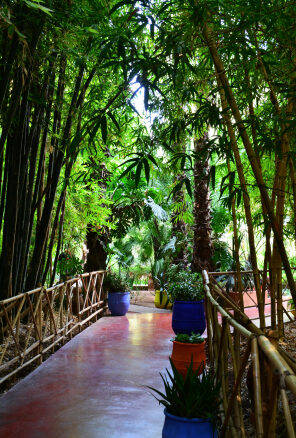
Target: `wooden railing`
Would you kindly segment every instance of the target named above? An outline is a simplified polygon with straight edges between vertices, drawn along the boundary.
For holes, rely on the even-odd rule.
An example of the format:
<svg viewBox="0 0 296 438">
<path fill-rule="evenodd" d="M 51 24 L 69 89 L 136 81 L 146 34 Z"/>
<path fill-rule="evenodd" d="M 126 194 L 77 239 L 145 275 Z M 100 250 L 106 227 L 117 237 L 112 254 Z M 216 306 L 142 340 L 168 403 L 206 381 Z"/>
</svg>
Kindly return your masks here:
<svg viewBox="0 0 296 438">
<path fill-rule="evenodd" d="M 97 271 L 83 274 L 47 289 L 42 287 L 33 290 L 2 301 L 0 301 L 0 333 L 1 337 L 0 354 L 0 384 L 18 373 L 33 363 L 42 363 L 43 359 L 49 352 L 53 352 L 57 344 L 63 344 L 74 335 L 103 315 L 107 307 L 104 299 L 102 287 L 105 271 Z"/>
<path fill-rule="evenodd" d="M 296 398 L 296 361 L 278 345 L 277 333 L 273 331 L 262 332 L 232 300 L 217 286 L 216 282 L 210 281 L 207 271 L 203 271 L 203 275 L 205 287 L 205 304 L 207 323 L 208 351 L 210 361 L 214 367 L 221 382 L 221 395 L 223 408 L 221 437 L 231 437 L 238 438 L 250 436 L 255 436 L 261 438 L 295 437 L 293 422 L 290 406 L 295 406 Z M 286 430 L 280 435 L 278 430 L 281 420 Z M 247 412 L 246 399 L 251 401 L 251 415 Z M 253 423 L 253 433 L 251 433 L 246 426 Z M 293 413 L 295 423 L 295 409 Z"/>
<path fill-rule="evenodd" d="M 293 311 L 289 305 L 289 303 L 291 296 L 284 293 L 280 293 L 280 300 L 278 300 L 276 296 L 271 296 L 271 287 L 269 283 L 269 277 L 265 283 L 265 288 L 261 292 L 265 309 L 270 308 L 267 312 L 265 310 L 265 319 L 268 318 L 272 321 L 265 321 L 267 327 L 273 324 L 273 329 L 275 329 L 278 321 L 279 312 L 281 312 L 281 320 L 292 321 L 294 320 Z M 244 305 L 243 310 L 245 310 L 257 307 L 257 300 L 254 286 L 253 271 L 240 271 L 243 288 L 242 292 L 244 296 L 248 296 L 250 304 L 249 306 Z M 234 278 L 236 292 L 238 283 L 237 276 L 238 275 L 236 271 L 228 271 L 226 272 L 210 272 L 208 273 L 210 281 L 214 283 L 218 287 L 225 293 L 225 284 L 230 277 Z M 282 292 L 289 291 L 287 281 L 284 280 L 282 284 Z M 264 283 L 263 276 L 263 272 L 259 270 L 260 281 L 262 285 Z M 254 320 L 252 321 L 259 320 L 259 314 L 258 313 L 249 319 Z M 296 268 L 292 268 L 295 281 L 296 281 Z"/>
</svg>

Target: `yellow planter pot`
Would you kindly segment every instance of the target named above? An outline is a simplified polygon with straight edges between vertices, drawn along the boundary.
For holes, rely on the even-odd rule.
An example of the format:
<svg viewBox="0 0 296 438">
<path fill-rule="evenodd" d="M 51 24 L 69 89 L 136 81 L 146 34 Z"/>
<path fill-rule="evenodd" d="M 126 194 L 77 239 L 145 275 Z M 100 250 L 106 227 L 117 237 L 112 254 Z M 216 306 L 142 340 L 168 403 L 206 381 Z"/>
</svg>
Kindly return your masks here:
<svg viewBox="0 0 296 438">
<path fill-rule="evenodd" d="M 155 297 L 154 301 L 155 307 L 165 309 L 171 309 L 172 307 L 172 303 L 170 302 L 166 291 L 163 291 L 162 294 L 162 299 L 161 296 L 160 290 L 156 290 L 155 293 Z"/>
</svg>

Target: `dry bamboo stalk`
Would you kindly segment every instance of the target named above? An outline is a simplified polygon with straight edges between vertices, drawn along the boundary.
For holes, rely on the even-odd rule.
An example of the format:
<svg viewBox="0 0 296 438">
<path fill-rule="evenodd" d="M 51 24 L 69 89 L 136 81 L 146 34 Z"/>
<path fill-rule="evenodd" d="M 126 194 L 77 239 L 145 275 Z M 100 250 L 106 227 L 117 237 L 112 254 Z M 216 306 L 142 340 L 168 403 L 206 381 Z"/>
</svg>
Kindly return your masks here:
<svg viewBox="0 0 296 438">
<path fill-rule="evenodd" d="M 55 320 L 52 307 L 54 295 L 52 295 L 52 301 L 51 303 L 46 289 L 44 289 L 44 293 L 49 307 L 49 313 L 51 317 L 50 321 L 51 320 L 53 324 L 56 335 L 57 333 L 57 329 Z"/>
<path fill-rule="evenodd" d="M 286 392 L 284 387 L 281 387 L 280 392 L 282 400 L 283 407 L 285 418 L 287 428 L 288 436 L 290 438 L 295 438 L 295 433 L 293 423 L 291 416 L 291 412 L 289 407 L 289 403 Z"/>
<path fill-rule="evenodd" d="M 208 276 L 214 277 L 218 277 L 222 275 L 233 275 L 237 274 L 237 271 L 216 271 L 214 272 L 208 272 Z M 247 270 L 245 271 L 241 271 L 242 276 L 249 274 L 253 274 L 253 271 L 251 270 Z"/>
<path fill-rule="evenodd" d="M 233 405 L 242 377 L 247 365 L 249 356 L 251 351 L 251 346 L 249 341 L 243 358 L 241 364 L 235 384 L 228 404 L 228 408 L 226 412 L 225 419 L 222 427 L 221 434 L 221 438 L 224 438 L 228 422 L 230 418 L 231 412 Z"/>
<path fill-rule="evenodd" d="M 252 369 L 253 371 L 254 393 L 255 416 L 256 426 L 256 437 L 260 438 L 264 438 L 263 421 L 262 409 L 261 390 L 260 373 L 259 352 L 258 347 L 257 338 L 253 338 L 251 341 L 252 353 L 252 361 L 253 365 Z"/>
<path fill-rule="evenodd" d="M 15 337 L 14 330 L 13 332 L 13 327 L 12 327 L 10 319 L 7 313 L 4 305 L 2 305 L 2 306 L 4 313 L 5 318 L 9 327 L 9 329 L 14 340 L 15 344 L 15 346 L 19 354 L 20 359 L 22 355 L 20 347 Z"/>
<path fill-rule="evenodd" d="M 239 330 L 244 336 L 248 338 L 252 336 L 254 334 L 247 329 L 235 321 L 219 304 L 213 299 L 207 286 L 205 286 L 205 291 L 214 307 L 221 313 L 221 315 L 226 317 L 231 325 Z"/>
<path fill-rule="evenodd" d="M 252 323 L 251 319 L 245 314 L 241 312 L 238 306 L 233 305 L 234 308 L 235 306 L 235 310 L 239 316 L 240 320 L 240 324 L 249 331 L 248 329 L 249 327 L 252 332 L 252 333 L 260 335 L 263 334 L 262 330 Z M 229 301 L 218 289 L 213 286 L 212 286 L 214 289 L 216 294 L 220 297 L 226 302 L 228 303 Z M 230 316 L 228 313 L 226 315 Z"/>
<path fill-rule="evenodd" d="M 294 322 L 294 318 L 291 317 L 289 313 L 285 308 L 286 307 L 282 306 L 283 311 L 292 323 L 293 320 Z M 282 300 L 282 302 L 286 302 L 284 301 Z"/>
<path fill-rule="evenodd" d="M 84 309 L 87 302 L 88 301 L 89 301 L 88 297 L 89 293 L 90 283 L 87 284 L 85 280 L 85 275 L 84 278 L 82 273 L 80 276 L 80 277 L 84 288 L 86 293 L 85 294 L 83 309 Z"/>
<path fill-rule="evenodd" d="M 225 328 L 223 336 L 221 336 L 222 352 L 222 359 L 224 363 L 224 367 L 225 383 L 226 392 L 228 395 L 229 387 L 229 382 L 228 373 L 229 375 L 228 368 L 228 335 L 227 337 L 228 322 L 229 321 L 225 320 Z"/>
<path fill-rule="evenodd" d="M 222 321 L 222 327 L 220 333 L 220 338 L 218 354 L 217 361 L 217 374 L 219 375 L 220 368 L 223 362 L 221 360 L 224 344 L 224 338 L 225 338 L 227 333 L 226 328 L 226 320 L 223 316 Z M 218 321 L 215 323 L 218 324 Z"/>
<path fill-rule="evenodd" d="M 207 296 L 205 296 L 205 312 L 206 316 L 207 334 L 207 342 L 209 355 L 209 359 L 211 363 L 213 362 L 213 358 L 212 341 L 212 324 L 210 314 L 209 305 Z"/>
<path fill-rule="evenodd" d="M 237 414 L 239 418 L 239 428 L 241 437 L 244 438 L 245 436 L 245 432 L 243 414 L 242 410 L 241 395 L 241 388 L 239 384 L 237 391 L 237 394 L 235 398 L 234 405 L 235 409 L 237 410 Z M 229 348 L 231 353 L 233 365 L 234 381 L 235 382 L 237 381 L 238 375 L 238 371 L 240 368 L 240 360 L 237 359 L 237 356 L 234 349 L 232 342 L 232 338 L 229 327 L 228 328 L 228 340 Z M 238 350 L 239 359 L 240 359 L 239 351 Z M 234 342 L 236 341 L 234 335 Z"/>
<path fill-rule="evenodd" d="M 225 364 L 224 360 L 219 359 L 220 347 L 224 348 L 223 347 L 222 328 L 221 330 L 219 325 L 218 318 L 217 309 L 213 307 L 213 317 L 215 329 L 215 335 L 216 355 L 215 353 L 216 364 L 217 376 L 220 377 L 221 383 L 222 397 L 224 412 L 226 412 L 228 404 L 227 399 L 228 395 L 227 390 L 225 377 L 226 375 L 226 371 Z M 237 437 L 236 429 L 234 428 L 232 419 L 230 419 L 230 425 L 231 437 Z M 224 331 L 225 334 L 225 328 Z"/>
<path fill-rule="evenodd" d="M 105 308 L 101 308 L 95 312 L 87 318 L 77 324 L 79 324 L 79 326 L 83 326 L 84 324 L 90 320 L 95 316 L 99 314 L 104 312 Z"/>
<path fill-rule="evenodd" d="M 260 347 L 279 375 L 285 375 L 285 380 L 286 386 L 292 391 L 295 396 L 296 394 L 296 377 L 292 370 L 283 357 L 279 354 L 277 350 L 264 335 L 260 335 L 262 336 L 258 336 L 258 342 Z"/>
<path fill-rule="evenodd" d="M 38 308 L 37 306 L 34 312 L 33 312 L 31 316 L 32 318 L 33 324 L 30 325 L 28 332 L 26 336 L 25 344 L 23 349 L 25 350 L 23 351 L 27 351 L 27 346 L 28 346 L 31 335 L 32 332 L 34 327 L 36 328 L 36 324 L 35 326 L 33 316 L 35 319 Z M 23 364 L 25 357 L 24 355 L 21 361 L 21 364 Z M 28 300 L 30 300 L 30 298 L 28 295 Z M 42 297 L 39 297 L 39 301 L 41 298 Z"/>
<path fill-rule="evenodd" d="M 40 291 L 41 287 L 39 287 L 35 289 L 28 292 L 25 292 L 21 294 L 5 299 L 0 301 L 1 305 L 3 305 L 8 304 L 14 302 L 16 300 L 20 299 L 24 297 L 24 295 L 28 295 L 35 294 L 35 293 Z M 0 315 L 1 317 L 1 313 Z"/>
<path fill-rule="evenodd" d="M 36 319 L 35 316 L 33 308 L 30 297 L 28 296 L 27 295 L 27 299 L 29 306 L 31 315 L 35 328 L 35 334 L 37 334 L 38 339 L 41 340 L 41 333 L 40 333 L 38 324 Z M 38 306 L 35 308 L 38 309 Z"/>
<path fill-rule="evenodd" d="M 288 354 L 281 346 L 278 346 L 278 350 L 280 354 L 287 363 L 294 373 L 295 375 L 296 373 L 296 363 L 295 359 Z"/>
<path fill-rule="evenodd" d="M 0 379 L 0 385 L 8 379 L 16 374 L 20 371 L 22 370 L 33 362 L 38 359 L 38 356 L 33 357 L 35 358 L 30 359 L 30 360 L 7 375 Z"/>
<path fill-rule="evenodd" d="M 271 385 L 270 395 L 270 399 L 267 411 L 268 415 L 269 416 L 265 415 L 265 424 L 264 428 L 265 432 L 265 437 L 268 438 L 276 438 L 276 411 L 278 400 L 278 386 L 277 382 L 274 381 L 274 374 L 273 377 Z"/>
<path fill-rule="evenodd" d="M 20 317 L 20 313 L 22 308 L 25 301 L 25 296 L 22 296 L 22 300 L 20 304 L 15 318 L 13 323 L 12 324 L 12 328 L 14 328 L 14 325 L 16 322 Z M 5 354 L 7 350 L 9 342 L 9 337 L 8 335 L 2 352 L 2 354 L 0 360 L 0 365 L 1 365 L 4 359 Z M 3 303 L 3 301 L 1 302 L 2 306 L 2 307 L 7 313 L 7 309 Z M 5 315 L 4 310 L 2 312 L 5 317 Z M 9 330 L 9 324 L 7 327 L 8 327 Z"/>
</svg>

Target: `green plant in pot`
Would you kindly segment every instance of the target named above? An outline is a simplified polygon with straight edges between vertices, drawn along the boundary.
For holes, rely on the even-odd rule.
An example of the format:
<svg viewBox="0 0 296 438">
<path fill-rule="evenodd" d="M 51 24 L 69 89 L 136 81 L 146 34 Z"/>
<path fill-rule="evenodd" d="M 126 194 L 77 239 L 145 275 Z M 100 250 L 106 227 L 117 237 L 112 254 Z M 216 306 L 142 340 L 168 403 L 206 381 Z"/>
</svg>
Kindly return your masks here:
<svg viewBox="0 0 296 438">
<path fill-rule="evenodd" d="M 148 386 L 148 388 L 155 392 L 157 396 L 153 395 L 164 408 L 165 420 L 161 438 L 194 438 L 198 437 L 209 438 L 217 437 L 216 424 L 221 401 L 220 394 L 220 390 L 221 386 L 213 373 L 205 371 L 199 377 L 198 372 L 194 372 L 192 368 L 192 362 L 190 365 L 185 379 L 178 371 L 170 359 L 172 372 L 166 370 L 167 376 L 160 373 L 164 386 L 164 392 Z"/>
<path fill-rule="evenodd" d="M 108 272 L 106 276 L 103 284 L 105 289 L 108 293 L 108 306 L 110 311 L 112 315 L 117 316 L 124 316 L 127 312 L 129 308 L 130 302 L 130 285 L 127 279 L 115 273 Z"/>
<path fill-rule="evenodd" d="M 205 340 L 198 334 L 192 333 L 191 335 L 185 334 L 178 334 L 172 339 L 173 345 L 171 359 L 177 369 L 182 375 L 185 378 L 189 367 L 192 362 L 192 368 L 194 372 L 202 373 L 205 367 L 206 363 L 205 344 Z"/>
<path fill-rule="evenodd" d="M 155 296 L 154 303 L 156 308 L 170 309 L 172 308 L 172 304 L 169 298 L 166 290 L 167 288 L 166 264 L 164 259 L 159 259 L 152 267 L 152 274 L 155 286 Z"/>
<path fill-rule="evenodd" d="M 175 334 L 181 333 L 190 335 L 192 332 L 202 334 L 206 327 L 204 304 L 204 292 L 202 279 L 199 273 L 193 273 L 189 270 L 185 270 L 174 264 L 168 271 L 168 285 L 167 289 L 170 300 L 174 303 L 173 310 L 172 327 Z"/>
</svg>

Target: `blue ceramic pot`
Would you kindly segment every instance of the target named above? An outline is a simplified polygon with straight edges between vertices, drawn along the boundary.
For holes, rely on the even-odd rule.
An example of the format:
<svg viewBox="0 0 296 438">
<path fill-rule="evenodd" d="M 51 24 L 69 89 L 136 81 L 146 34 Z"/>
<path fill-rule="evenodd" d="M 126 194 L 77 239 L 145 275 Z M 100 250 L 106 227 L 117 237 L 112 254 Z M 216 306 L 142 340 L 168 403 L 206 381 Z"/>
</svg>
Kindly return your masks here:
<svg viewBox="0 0 296 438">
<path fill-rule="evenodd" d="M 168 413 L 165 408 L 164 412 L 165 416 L 165 421 L 162 433 L 162 438 L 217 438 L 217 432 L 214 428 L 213 423 L 208 419 L 203 419 L 195 418 L 191 419 L 180 417 L 178 417 Z"/>
<path fill-rule="evenodd" d="M 175 334 L 183 333 L 184 334 L 199 333 L 200 335 L 204 332 L 206 327 L 206 323 L 204 307 L 204 299 L 199 301 L 174 301 L 172 320 L 172 327 Z"/>
<path fill-rule="evenodd" d="M 119 316 L 124 316 L 127 312 L 129 308 L 130 302 L 130 292 L 116 292 L 110 293 L 109 291 L 108 296 L 108 303 L 109 311 L 110 309 L 112 315 Z"/>
</svg>

